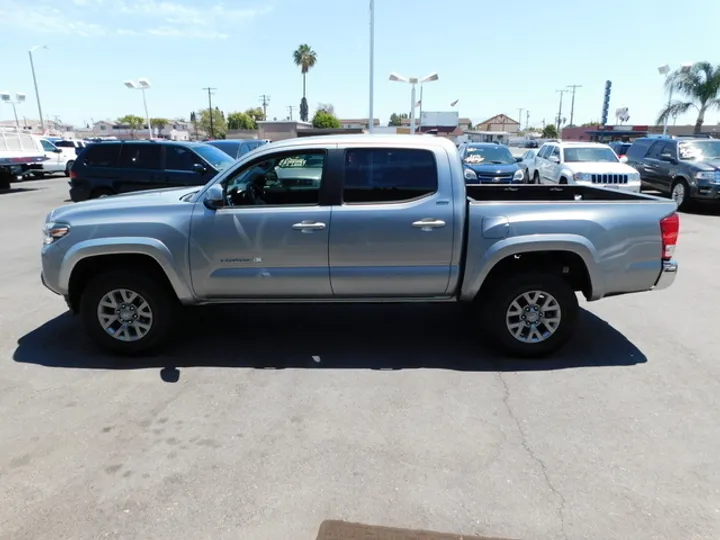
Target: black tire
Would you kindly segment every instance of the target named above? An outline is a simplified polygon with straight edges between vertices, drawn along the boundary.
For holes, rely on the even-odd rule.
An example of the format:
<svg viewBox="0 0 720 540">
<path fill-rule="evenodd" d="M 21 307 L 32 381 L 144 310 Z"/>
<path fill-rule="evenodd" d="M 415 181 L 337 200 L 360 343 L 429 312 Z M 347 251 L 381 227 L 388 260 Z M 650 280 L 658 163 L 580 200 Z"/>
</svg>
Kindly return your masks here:
<svg viewBox="0 0 720 540">
<path fill-rule="evenodd" d="M 539 358 L 555 352 L 568 343 L 572 335 L 578 319 L 579 309 L 577 297 L 571 286 L 562 278 L 553 274 L 525 274 L 515 276 L 505 280 L 499 280 L 485 299 L 481 301 L 482 319 L 487 337 L 492 345 L 502 353 L 510 356 L 524 358 Z M 539 291 L 551 295 L 559 304 L 560 321 L 555 331 L 542 341 L 535 342 L 521 341 L 514 336 L 508 327 L 507 318 L 512 303 L 520 296 L 531 291 Z M 547 331 L 547 327 L 541 324 L 537 328 Z M 530 327 L 523 327 L 523 332 L 530 331 Z"/>
<path fill-rule="evenodd" d="M 71 169 L 74 164 L 74 160 L 71 160 L 67 162 L 65 170 L 65 175 L 68 177 L 70 177 L 70 173 Z"/>
<path fill-rule="evenodd" d="M 0 168 L 0 190 L 9 190 L 11 187 L 11 183 L 14 179 L 14 175 L 12 173 L 4 171 Z"/>
<path fill-rule="evenodd" d="M 179 304 L 174 294 L 168 285 L 150 277 L 135 273 L 130 269 L 104 272 L 95 276 L 87 285 L 82 294 L 80 301 L 80 314 L 87 335 L 105 351 L 122 356 L 153 353 L 159 351 L 164 343 L 168 340 L 175 325 Z M 101 300 L 109 293 L 120 288 L 134 292 L 149 305 L 152 321 L 146 334 L 135 341 L 121 341 L 103 328 L 98 315 L 98 310 Z M 139 299 L 135 301 L 138 310 L 143 301 Z M 117 333 L 119 323 L 112 326 Z"/>
<path fill-rule="evenodd" d="M 540 184 L 540 180 L 538 171 L 535 171 L 533 177 L 533 184 Z"/>
<path fill-rule="evenodd" d="M 568 183 L 568 182 L 567 178 L 563 177 L 561 177 L 559 183 L 561 185 L 567 185 Z"/>
<path fill-rule="evenodd" d="M 676 202 L 678 210 L 687 210 L 690 205 L 689 192 L 689 187 L 687 183 L 684 179 L 679 178 L 674 180 L 671 189 L 670 197 Z M 682 191 L 683 195 L 676 195 L 676 188 L 682 187 Z"/>
</svg>

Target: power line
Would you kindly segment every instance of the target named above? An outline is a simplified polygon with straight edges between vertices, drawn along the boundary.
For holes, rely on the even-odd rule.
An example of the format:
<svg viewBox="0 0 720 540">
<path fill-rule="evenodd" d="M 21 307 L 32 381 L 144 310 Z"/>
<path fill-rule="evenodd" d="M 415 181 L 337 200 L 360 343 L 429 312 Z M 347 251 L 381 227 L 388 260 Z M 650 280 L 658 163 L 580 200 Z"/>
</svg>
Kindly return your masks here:
<svg viewBox="0 0 720 540">
<path fill-rule="evenodd" d="M 574 105 L 576 89 L 582 87 L 582 85 L 568 85 L 567 88 L 571 89 L 572 93 L 571 105 L 570 122 L 570 126 L 575 125 L 573 124 L 574 114 Z"/>
<path fill-rule="evenodd" d="M 263 109 L 263 120 L 267 121 L 267 106 L 269 105 L 270 101 L 270 96 L 264 94 L 260 96 L 259 100 Z"/>
<path fill-rule="evenodd" d="M 217 88 L 211 87 L 206 87 L 201 90 L 207 91 L 209 108 L 210 130 L 210 138 L 214 140 L 214 124 L 213 117 L 212 100 L 212 96 Z"/>
</svg>

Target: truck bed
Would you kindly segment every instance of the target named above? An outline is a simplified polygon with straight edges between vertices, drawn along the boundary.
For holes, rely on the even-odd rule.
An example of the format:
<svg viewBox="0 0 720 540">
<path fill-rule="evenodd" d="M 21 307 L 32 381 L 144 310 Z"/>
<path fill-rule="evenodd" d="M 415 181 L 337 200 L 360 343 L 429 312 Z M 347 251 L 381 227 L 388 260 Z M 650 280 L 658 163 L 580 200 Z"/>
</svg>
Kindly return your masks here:
<svg viewBox="0 0 720 540">
<path fill-rule="evenodd" d="M 508 185 L 473 185 L 466 185 L 466 193 L 471 202 L 507 201 L 532 202 L 591 201 L 595 202 L 620 201 L 631 201 L 635 202 L 644 201 L 655 201 L 668 203 L 667 199 L 661 199 L 654 196 L 629 192 L 616 189 L 601 188 L 581 185 L 522 185 L 518 186 Z"/>
</svg>

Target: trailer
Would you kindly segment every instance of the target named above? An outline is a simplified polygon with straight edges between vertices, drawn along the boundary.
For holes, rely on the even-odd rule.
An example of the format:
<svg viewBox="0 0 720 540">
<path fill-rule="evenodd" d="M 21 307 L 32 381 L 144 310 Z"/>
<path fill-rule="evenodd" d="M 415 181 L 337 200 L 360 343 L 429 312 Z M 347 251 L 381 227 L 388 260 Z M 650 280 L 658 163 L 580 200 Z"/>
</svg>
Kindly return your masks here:
<svg viewBox="0 0 720 540">
<path fill-rule="evenodd" d="M 10 188 L 10 184 L 35 170 L 43 168 L 41 163 L 48 159 L 33 138 L 32 134 L 17 128 L 5 128 L 0 130 L 0 190 L 6 190 Z"/>
</svg>

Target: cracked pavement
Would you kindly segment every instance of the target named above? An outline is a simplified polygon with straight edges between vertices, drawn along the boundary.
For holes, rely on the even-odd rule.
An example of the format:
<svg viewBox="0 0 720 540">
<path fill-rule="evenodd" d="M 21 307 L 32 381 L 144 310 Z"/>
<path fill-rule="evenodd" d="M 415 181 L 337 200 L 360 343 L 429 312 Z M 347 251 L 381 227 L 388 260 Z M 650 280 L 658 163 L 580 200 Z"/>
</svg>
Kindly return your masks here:
<svg viewBox="0 0 720 540">
<path fill-rule="evenodd" d="M 76 320 L 66 314 L 62 299 L 45 290 L 39 282 L 40 227 L 46 212 L 67 198 L 66 178 L 24 183 L 25 191 L 0 195 L 0 207 L 7 226 L 0 230 L 0 513 L 0 540 L 71 539 L 313 539 L 326 518 L 394 527 L 523 539 L 708 539 L 720 537 L 720 368 L 713 322 L 720 297 L 720 211 L 683 215 L 677 257 L 681 266 L 677 282 L 670 290 L 585 303 L 577 336 L 566 350 L 552 359 L 535 363 L 502 360 L 479 345 L 453 306 L 252 306 L 194 311 L 178 330 L 178 345 L 165 356 L 142 360 L 119 360 L 99 355 L 86 341 Z"/>
</svg>

